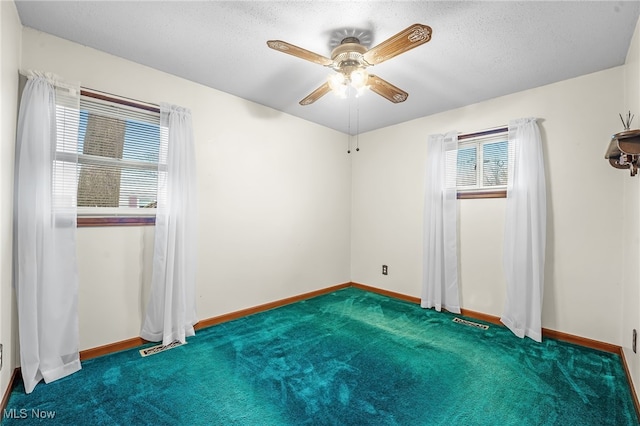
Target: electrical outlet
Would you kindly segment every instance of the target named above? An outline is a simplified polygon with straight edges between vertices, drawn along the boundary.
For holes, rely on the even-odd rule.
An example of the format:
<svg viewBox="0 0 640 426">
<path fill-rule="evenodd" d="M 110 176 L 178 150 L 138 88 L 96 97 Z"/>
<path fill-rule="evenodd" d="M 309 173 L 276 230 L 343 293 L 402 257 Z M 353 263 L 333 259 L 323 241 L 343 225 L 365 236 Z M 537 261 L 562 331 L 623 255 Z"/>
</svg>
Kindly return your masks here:
<svg viewBox="0 0 640 426">
<path fill-rule="evenodd" d="M 632 349 L 634 353 L 637 353 L 637 330 L 635 329 L 633 329 L 632 340 Z"/>
<path fill-rule="evenodd" d="M 382 274 L 384 275 L 388 275 L 388 266 L 386 265 L 382 265 Z"/>
</svg>

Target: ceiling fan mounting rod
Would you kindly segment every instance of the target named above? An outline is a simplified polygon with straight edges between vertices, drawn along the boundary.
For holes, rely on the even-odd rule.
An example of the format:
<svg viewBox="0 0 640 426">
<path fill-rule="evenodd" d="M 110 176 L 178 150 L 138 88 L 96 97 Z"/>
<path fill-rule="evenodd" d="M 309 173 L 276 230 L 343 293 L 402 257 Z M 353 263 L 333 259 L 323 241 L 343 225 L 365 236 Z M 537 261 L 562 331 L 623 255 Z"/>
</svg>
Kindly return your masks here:
<svg viewBox="0 0 640 426">
<path fill-rule="evenodd" d="M 348 36 L 350 37 L 344 37 L 346 38 L 342 39 L 340 44 L 352 43 L 359 44 L 360 44 L 360 40 L 356 37 L 352 36 Z"/>
</svg>

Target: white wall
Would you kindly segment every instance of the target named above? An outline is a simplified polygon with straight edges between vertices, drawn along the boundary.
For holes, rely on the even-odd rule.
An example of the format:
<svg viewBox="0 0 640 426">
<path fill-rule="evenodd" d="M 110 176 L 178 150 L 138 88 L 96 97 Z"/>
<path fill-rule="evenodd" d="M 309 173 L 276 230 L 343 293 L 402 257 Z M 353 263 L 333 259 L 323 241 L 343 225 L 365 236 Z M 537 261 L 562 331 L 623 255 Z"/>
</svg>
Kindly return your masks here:
<svg viewBox="0 0 640 426">
<path fill-rule="evenodd" d="M 3 366 L 0 372 L 0 399 L 4 394 L 17 361 L 16 326 L 15 299 L 12 287 L 12 239 L 13 171 L 16 121 L 17 117 L 18 71 L 20 60 L 21 32 L 21 26 L 15 6 L 12 1 L 0 1 L 0 91 L 1 95 L 0 100 L 0 343 L 4 345 L 3 356 Z"/>
<path fill-rule="evenodd" d="M 22 68 L 52 71 L 68 81 L 79 80 L 82 86 L 153 103 L 170 102 L 192 109 L 197 158 L 200 213 L 199 230 L 198 316 L 203 319 L 349 281 L 350 249 L 350 191 L 351 161 L 345 150 L 343 134 L 162 72 L 30 29 L 23 29 Z M 150 252 L 153 240 L 151 227 L 107 227 L 78 229 L 80 336 L 81 350 L 137 336 L 148 291 Z"/>
<path fill-rule="evenodd" d="M 84 86 L 150 102 L 168 101 L 192 108 L 197 146 L 201 214 L 199 225 L 201 231 L 198 284 L 199 317 L 206 318 L 351 280 L 411 295 L 420 296 L 425 145 L 427 134 L 452 130 L 466 132 L 506 124 L 510 118 L 539 116 L 547 165 L 548 201 L 548 242 L 543 327 L 622 345 L 623 272 L 620 266 L 624 245 L 616 226 L 622 221 L 625 201 L 620 197 L 626 173 L 609 167 L 603 156 L 609 137 L 619 126 L 618 114 L 623 108 L 623 83 L 627 67 L 619 67 L 442 113 L 361 135 L 359 152 L 346 156 L 342 134 L 226 94 L 80 45 L 29 29 L 23 29 L 22 67 L 53 71 L 68 80 L 79 80 Z M 152 228 L 79 228 L 81 349 L 137 336 L 148 284 Z M 460 201 L 461 302 L 464 308 L 500 316 L 504 299 L 504 282 L 501 269 L 504 199 Z M 389 276 L 380 275 L 381 264 L 389 264 Z"/>
<path fill-rule="evenodd" d="M 622 107 L 624 66 L 609 70 L 506 96 L 387 128 L 359 136 L 361 151 L 353 157 L 352 238 L 352 280 L 414 296 L 420 296 L 422 273 L 422 219 L 426 141 L 429 134 L 456 130 L 464 133 L 507 124 L 510 119 L 533 116 L 540 119 L 547 170 L 548 206 L 548 225 L 543 327 L 615 344 L 622 344 L 620 308 L 622 303 L 621 280 L 622 241 L 617 228 L 622 219 L 623 201 L 620 196 L 624 172 L 612 168 L 603 158 L 611 133 L 619 128 L 618 112 Z M 501 316 L 506 285 L 502 274 L 502 248 L 505 199 L 459 200 L 459 234 L 461 273 L 461 303 L 464 308 L 497 316 Z M 380 275 L 381 264 L 389 264 L 389 276 Z"/>
<path fill-rule="evenodd" d="M 640 396 L 640 352 L 634 353 L 631 348 L 632 344 L 632 333 L 634 329 L 640 331 L 640 278 L 637 268 L 640 258 L 640 185 L 638 176 L 632 178 L 627 175 L 624 179 L 621 194 L 624 200 L 623 217 L 624 231 L 622 235 L 624 243 L 623 274 L 622 334 L 622 345 L 636 391 Z M 625 103 L 620 112 L 624 116 L 628 110 L 636 115 L 631 128 L 636 129 L 640 128 L 640 21 L 639 19 L 626 60 L 624 80 L 624 93 Z M 622 131 L 621 122 L 616 131 Z"/>
</svg>

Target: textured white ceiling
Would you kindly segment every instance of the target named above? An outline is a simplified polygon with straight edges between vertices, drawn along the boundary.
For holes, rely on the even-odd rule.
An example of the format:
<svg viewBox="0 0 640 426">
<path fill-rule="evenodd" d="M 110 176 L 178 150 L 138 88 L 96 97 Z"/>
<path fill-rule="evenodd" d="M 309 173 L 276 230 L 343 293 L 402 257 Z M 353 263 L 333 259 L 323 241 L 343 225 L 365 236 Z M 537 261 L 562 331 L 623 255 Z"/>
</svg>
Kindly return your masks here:
<svg viewBox="0 0 640 426">
<path fill-rule="evenodd" d="M 496 97 L 624 64 L 640 9 L 640 1 L 557 1 L 553 2 L 417 1 L 393 2 L 367 1 L 290 1 L 286 2 L 264 1 L 125 1 L 15 1 L 24 25 L 155 68 L 346 133 L 364 132 Z M 368 70 L 410 93 L 405 103 L 393 104 L 370 91 L 358 99 L 343 100 L 328 94 L 310 106 L 300 106 L 298 102 L 325 81 L 330 70 L 319 65 L 269 49 L 266 45 L 268 39 L 280 39 L 328 57 L 340 34 L 361 33 L 370 38 L 370 48 L 416 22 L 433 27 L 432 41 Z"/>
</svg>

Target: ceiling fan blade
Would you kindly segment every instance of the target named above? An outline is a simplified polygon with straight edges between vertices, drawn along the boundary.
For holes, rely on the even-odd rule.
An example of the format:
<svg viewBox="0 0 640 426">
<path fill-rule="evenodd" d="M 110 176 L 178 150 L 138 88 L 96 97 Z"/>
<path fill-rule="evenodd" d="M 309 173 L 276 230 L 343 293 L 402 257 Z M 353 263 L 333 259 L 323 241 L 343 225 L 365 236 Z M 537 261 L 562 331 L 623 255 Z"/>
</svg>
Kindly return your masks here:
<svg viewBox="0 0 640 426">
<path fill-rule="evenodd" d="M 331 64 L 334 62 L 332 60 L 326 57 L 291 44 L 280 40 L 268 40 L 267 43 L 268 47 L 278 51 L 292 55 L 300 58 L 306 60 L 322 65 L 326 66 Z"/>
<path fill-rule="evenodd" d="M 319 87 L 298 103 L 303 106 L 312 104 L 321 97 L 331 91 L 331 89 L 327 81 Z"/>
<path fill-rule="evenodd" d="M 398 103 L 403 102 L 407 99 L 408 93 L 402 90 L 383 79 L 374 75 L 369 75 L 368 81 L 367 83 L 372 91 L 382 96 L 388 100 L 394 103 Z"/>
<path fill-rule="evenodd" d="M 430 41 L 432 33 L 431 27 L 421 24 L 415 24 L 393 36 L 367 51 L 363 56 L 364 60 L 371 65 L 375 65 L 385 61 L 414 48 Z"/>
</svg>

